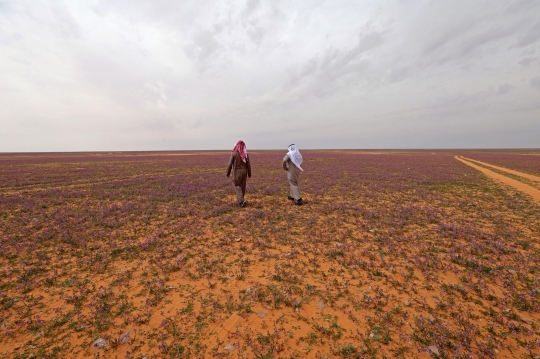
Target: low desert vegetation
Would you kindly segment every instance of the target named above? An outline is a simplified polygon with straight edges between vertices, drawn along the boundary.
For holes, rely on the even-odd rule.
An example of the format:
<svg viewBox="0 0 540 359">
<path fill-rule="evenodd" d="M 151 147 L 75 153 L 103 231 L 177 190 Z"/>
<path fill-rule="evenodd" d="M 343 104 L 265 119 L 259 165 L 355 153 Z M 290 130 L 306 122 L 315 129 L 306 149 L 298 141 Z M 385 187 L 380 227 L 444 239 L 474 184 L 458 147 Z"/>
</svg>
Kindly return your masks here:
<svg viewBox="0 0 540 359">
<path fill-rule="evenodd" d="M 234 207 L 234 188 L 224 172 L 230 153 L 129 153 L 0 155 L 0 358 L 229 358 L 534 358 L 540 354 L 540 205 L 526 195 L 499 185 L 445 152 L 405 152 L 305 151 L 300 188 L 306 204 L 297 207 L 287 200 L 288 184 L 281 166 L 282 152 L 250 152 L 254 175 L 248 182 L 246 208 Z M 496 162 L 493 155 L 462 152 L 463 156 L 538 174 L 538 157 L 507 153 Z"/>
</svg>

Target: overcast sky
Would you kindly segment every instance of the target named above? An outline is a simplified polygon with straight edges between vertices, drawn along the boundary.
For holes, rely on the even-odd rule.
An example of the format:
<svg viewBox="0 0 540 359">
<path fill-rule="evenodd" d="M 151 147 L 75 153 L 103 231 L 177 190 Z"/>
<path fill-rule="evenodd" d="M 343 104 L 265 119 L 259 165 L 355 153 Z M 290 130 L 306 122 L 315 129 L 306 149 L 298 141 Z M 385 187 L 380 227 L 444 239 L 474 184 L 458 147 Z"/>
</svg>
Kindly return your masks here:
<svg viewBox="0 0 540 359">
<path fill-rule="evenodd" d="M 240 138 L 252 149 L 285 148 L 293 142 L 301 148 L 385 148 L 540 147 L 540 0 L 394 0 L 299 0 L 195 1 L 159 0 L 145 1 L 133 0 L 0 0 L 0 152 L 25 151 L 229 149 Z"/>
</svg>

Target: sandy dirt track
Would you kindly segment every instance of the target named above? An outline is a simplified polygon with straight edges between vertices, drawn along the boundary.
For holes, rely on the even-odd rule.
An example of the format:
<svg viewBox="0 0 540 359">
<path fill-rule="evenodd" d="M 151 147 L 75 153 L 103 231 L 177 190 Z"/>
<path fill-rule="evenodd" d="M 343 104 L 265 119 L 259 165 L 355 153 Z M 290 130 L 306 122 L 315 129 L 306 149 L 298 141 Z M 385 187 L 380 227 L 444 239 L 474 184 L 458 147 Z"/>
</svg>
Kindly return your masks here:
<svg viewBox="0 0 540 359">
<path fill-rule="evenodd" d="M 540 182 L 540 177 L 526 173 L 520 172 L 521 171 L 512 170 L 507 168 L 494 165 L 484 162 L 468 158 L 462 156 L 463 159 L 496 169 L 502 171 L 531 180 L 531 181 Z"/>
<path fill-rule="evenodd" d="M 540 191 L 533 187 L 525 184 L 519 181 L 505 176 L 482 167 L 470 162 L 464 158 L 454 157 L 461 162 L 480 171 L 490 178 L 494 179 L 512 187 L 533 197 L 536 201 L 540 202 Z M 500 167 L 494 166 L 481 162 L 480 163 L 512 173 L 524 177 L 522 173 L 520 172 L 508 170 Z"/>
</svg>

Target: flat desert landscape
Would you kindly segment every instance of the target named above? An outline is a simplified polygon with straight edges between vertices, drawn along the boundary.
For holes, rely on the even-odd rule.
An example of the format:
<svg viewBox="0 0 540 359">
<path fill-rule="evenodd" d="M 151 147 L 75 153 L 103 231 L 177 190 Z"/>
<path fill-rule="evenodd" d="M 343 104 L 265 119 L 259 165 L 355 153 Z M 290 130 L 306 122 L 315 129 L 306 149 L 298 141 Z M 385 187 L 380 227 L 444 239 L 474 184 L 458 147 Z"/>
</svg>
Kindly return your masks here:
<svg viewBox="0 0 540 359">
<path fill-rule="evenodd" d="M 297 207 L 287 199 L 289 186 L 281 164 L 284 151 L 250 151 L 253 175 L 248 181 L 246 208 L 235 207 L 234 187 L 225 174 L 230 151 L 174 152 L 133 152 L 0 154 L 0 358 L 374 358 L 534 358 L 540 356 L 540 150 L 309 151 L 304 149 L 300 188 L 305 204 Z"/>
</svg>

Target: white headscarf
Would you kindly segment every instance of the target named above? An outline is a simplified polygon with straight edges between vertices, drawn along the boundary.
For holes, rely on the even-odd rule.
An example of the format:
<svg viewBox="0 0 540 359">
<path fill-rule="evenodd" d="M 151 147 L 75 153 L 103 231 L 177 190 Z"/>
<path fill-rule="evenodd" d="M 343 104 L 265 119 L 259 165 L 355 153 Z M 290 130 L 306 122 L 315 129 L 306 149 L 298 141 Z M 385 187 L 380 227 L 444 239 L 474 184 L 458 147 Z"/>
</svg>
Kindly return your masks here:
<svg viewBox="0 0 540 359">
<path fill-rule="evenodd" d="M 296 146 L 296 145 L 293 144 L 288 147 L 288 156 L 296 167 L 297 167 L 302 171 L 304 170 L 299 166 L 303 163 L 303 158 L 300 152 Z"/>
</svg>

